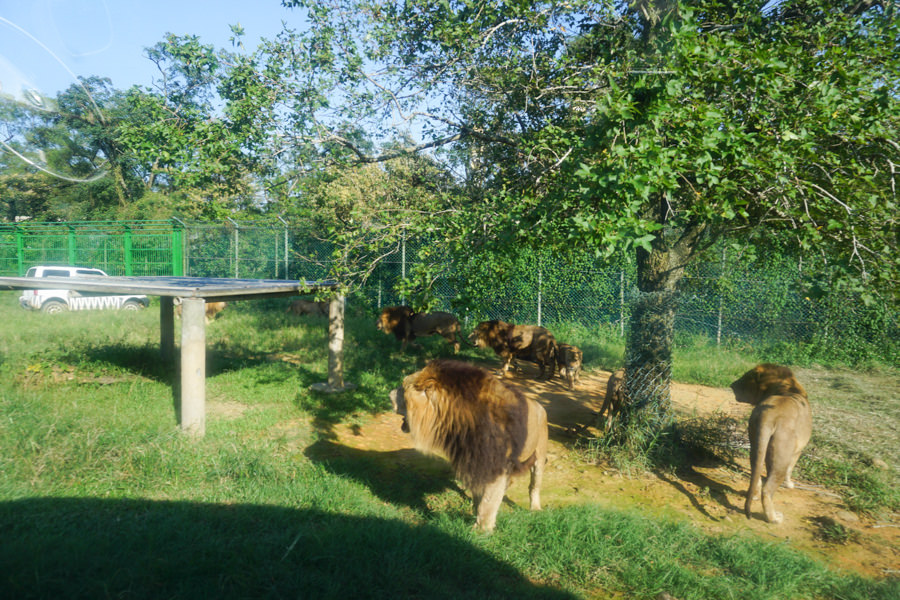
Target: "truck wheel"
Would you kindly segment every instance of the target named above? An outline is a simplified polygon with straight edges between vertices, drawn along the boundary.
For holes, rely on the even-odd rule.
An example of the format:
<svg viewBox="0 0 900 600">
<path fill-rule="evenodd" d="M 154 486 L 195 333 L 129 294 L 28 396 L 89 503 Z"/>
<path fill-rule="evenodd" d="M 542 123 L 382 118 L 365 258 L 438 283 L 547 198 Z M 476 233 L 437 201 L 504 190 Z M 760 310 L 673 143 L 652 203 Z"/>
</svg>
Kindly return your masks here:
<svg viewBox="0 0 900 600">
<path fill-rule="evenodd" d="M 135 300 L 127 300 L 122 306 L 122 310 L 131 311 L 135 311 L 143 309 L 144 305 L 140 302 Z"/>
<path fill-rule="evenodd" d="M 61 301 L 53 300 L 49 300 L 44 303 L 41 308 L 41 311 L 47 314 L 54 314 L 64 312 L 69 310 L 67 305 Z"/>
</svg>

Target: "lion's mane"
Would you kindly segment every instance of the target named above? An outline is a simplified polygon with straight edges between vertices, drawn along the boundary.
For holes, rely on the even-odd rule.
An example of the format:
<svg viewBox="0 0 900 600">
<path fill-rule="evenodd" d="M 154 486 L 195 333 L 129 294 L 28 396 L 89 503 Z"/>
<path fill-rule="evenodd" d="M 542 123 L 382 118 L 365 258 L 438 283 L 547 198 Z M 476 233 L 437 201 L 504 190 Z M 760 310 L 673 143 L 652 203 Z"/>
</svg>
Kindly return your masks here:
<svg viewBox="0 0 900 600">
<path fill-rule="evenodd" d="M 398 340 L 404 340 L 410 331 L 410 323 L 414 314 L 413 308 L 401 304 L 401 306 L 384 307 L 379 318 L 379 328 L 385 333 L 393 333 Z"/>
<path fill-rule="evenodd" d="M 418 447 L 425 451 L 444 453 L 465 485 L 482 485 L 494 480 L 503 473 L 514 475 L 529 469 L 536 459 L 534 454 L 522 460 L 521 454 L 528 435 L 528 408 L 524 396 L 517 390 L 495 379 L 488 371 L 466 363 L 448 360 L 435 360 L 423 369 L 413 386 L 419 392 L 431 390 L 433 401 L 416 406 L 407 403 L 408 419 L 411 432 Z"/>
</svg>

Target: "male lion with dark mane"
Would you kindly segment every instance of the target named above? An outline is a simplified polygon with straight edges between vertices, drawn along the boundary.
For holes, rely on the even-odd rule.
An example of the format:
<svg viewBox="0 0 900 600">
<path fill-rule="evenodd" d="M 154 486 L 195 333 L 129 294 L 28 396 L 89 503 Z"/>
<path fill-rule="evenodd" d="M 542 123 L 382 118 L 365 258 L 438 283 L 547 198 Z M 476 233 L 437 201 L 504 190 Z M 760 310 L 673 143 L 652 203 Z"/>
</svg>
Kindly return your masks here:
<svg viewBox="0 0 900 600">
<path fill-rule="evenodd" d="M 401 305 L 401 306 L 384 307 L 376 322 L 376 328 L 387 334 L 393 333 L 397 339 L 402 341 L 401 349 L 405 350 L 408 342 L 416 346 L 414 341 L 416 337 L 425 337 L 435 335 L 439 335 L 445 338 L 454 348 L 454 352 L 459 352 L 460 344 L 456 337 L 460 334 L 460 326 L 457 318 L 450 313 L 437 311 L 430 313 L 422 313 L 416 312 L 409 306 Z"/>
<path fill-rule="evenodd" d="M 766 363 L 754 367 L 730 385 L 738 402 L 754 405 L 749 419 L 750 459 L 751 466 L 750 483 L 745 502 L 745 515 L 750 519 L 752 500 L 759 495 L 763 464 L 766 468 L 766 479 L 761 491 L 761 499 L 767 521 L 771 523 L 782 523 L 783 515 L 774 509 L 773 494 L 782 482 L 790 489 L 794 487 L 791 477 L 792 471 L 803 449 L 810 439 L 812 426 L 811 411 L 806 392 L 787 367 Z"/>
<path fill-rule="evenodd" d="M 479 323 L 470 336 L 470 342 L 480 348 L 492 348 L 502 359 L 501 373 L 505 375 L 514 359 L 521 359 L 536 363 L 539 367 L 538 379 L 545 377 L 551 379 L 556 369 L 557 345 L 556 340 L 548 330 L 540 326 L 524 325 L 516 325 L 500 320 L 491 320 Z"/>
<path fill-rule="evenodd" d="M 441 455 L 448 459 L 459 479 L 472 493 L 476 518 L 475 528 L 490 532 L 494 529 L 498 511 L 512 477 L 530 470 L 530 509 L 540 511 L 540 488 L 548 450 L 548 422 L 544 407 L 532 400 L 528 400 L 517 390 L 496 379 L 488 370 L 462 362 L 449 360 L 434 360 L 423 369 L 406 377 L 402 386 L 393 390 L 390 395 L 394 411 L 404 417 L 402 430 L 411 434 L 416 448 L 422 452 Z"/>
</svg>

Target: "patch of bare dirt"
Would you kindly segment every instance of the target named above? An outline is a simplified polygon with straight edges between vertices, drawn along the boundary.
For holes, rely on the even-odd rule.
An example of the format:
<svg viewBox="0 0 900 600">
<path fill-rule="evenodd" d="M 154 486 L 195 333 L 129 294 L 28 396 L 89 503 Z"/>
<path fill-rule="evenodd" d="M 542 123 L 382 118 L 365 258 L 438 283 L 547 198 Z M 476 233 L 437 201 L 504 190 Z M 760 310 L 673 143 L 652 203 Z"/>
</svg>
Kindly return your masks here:
<svg viewBox="0 0 900 600">
<path fill-rule="evenodd" d="M 542 501 L 547 508 L 588 502 L 611 508 L 635 509 L 652 514 L 684 519 L 713 534 L 748 531 L 764 539 L 782 542 L 838 568 L 876 577 L 897 576 L 900 559 L 900 522 L 878 522 L 849 512 L 836 493 L 798 480 L 795 490 L 780 489 L 775 499 L 786 520 L 780 525 L 770 525 L 762 518 L 761 507 L 755 503 L 753 519 L 747 520 L 743 513 L 744 494 L 748 485 L 749 469 L 745 459 L 738 467 L 695 465 L 689 472 L 622 474 L 604 465 L 585 463 L 584 454 L 574 449 L 578 432 L 590 431 L 602 403 L 609 373 L 600 371 L 584 373 L 575 391 L 570 392 L 559 378 L 548 382 L 531 379 L 535 375 L 529 371 L 508 379 L 546 408 L 551 426 L 550 462 L 543 482 Z M 337 426 L 329 443 L 329 451 L 348 455 L 383 456 L 387 462 L 402 455 L 404 465 L 416 464 L 419 471 L 434 469 L 434 459 L 412 453 L 409 437 L 400 430 L 401 418 L 394 414 L 381 414 L 364 423 Z M 746 423 L 750 407 L 736 403 L 730 389 L 675 383 L 672 390 L 673 406 L 680 419 L 720 412 Z M 841 525 L 847 533 L 845 544 L 821 541 L 822 522 Z M 507 499 L 519 506 L 527 506 L 527 478 L 520 478 L 511 485 Z"/>
</svg>

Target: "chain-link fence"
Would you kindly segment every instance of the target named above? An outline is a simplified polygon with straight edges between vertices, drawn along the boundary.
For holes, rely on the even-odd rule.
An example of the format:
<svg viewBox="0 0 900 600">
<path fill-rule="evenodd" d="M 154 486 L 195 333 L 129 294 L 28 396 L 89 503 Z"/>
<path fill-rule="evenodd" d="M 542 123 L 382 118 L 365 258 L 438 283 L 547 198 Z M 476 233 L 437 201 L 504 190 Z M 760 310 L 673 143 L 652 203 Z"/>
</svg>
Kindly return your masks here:
<svg viewBox="0 0 900 600">
<path fill-rule="evenodd" d="M 353 300 L 374 312 L 378 307 L 404 303 L 456 312 L 469 327 L 478 320 L 498 318 L 519 323 L 575 323 L 588 327 L 606 327 L 624 336 L 638 293 L 633 263 L 626 260 L 601 260 L 589 254 L 561 256 L 557 253 L 523 250 L 510 257 L 475 251 L 464 257 L 439 256 L 439 243 L 406 238 L 386 250 L 383 259 L 354 293 Z M 26 269 L 37 264 L 67 264 L 102 268 L 111 275 L 178 275 L 268 279 L 319 280 L 329 276 L 334 247 L 300 224 L 227 221 L 220 223 L 185 223 L 175 219 L 169 221 L 0 224 L 0 275 L 23 275 Z M 743 340 L 752 345 L 761 341 L 862 343 L 893 349 L 900 334 L 895 306 L 864 304 L 859 297 L 839 292 L 815 297 L 804 292 L 806 274 L 786 257 L 748 260 L 723 249 L 713 260 L 697 262 L 688 269 L 676 297 L 675 335 L 698 335 L 721 341 Z M 429 279 L 426 292 L 415 295 L 400 282 L 414 276 L 425 259 L 438 265 L 441 277 Z"/>
</svg>

